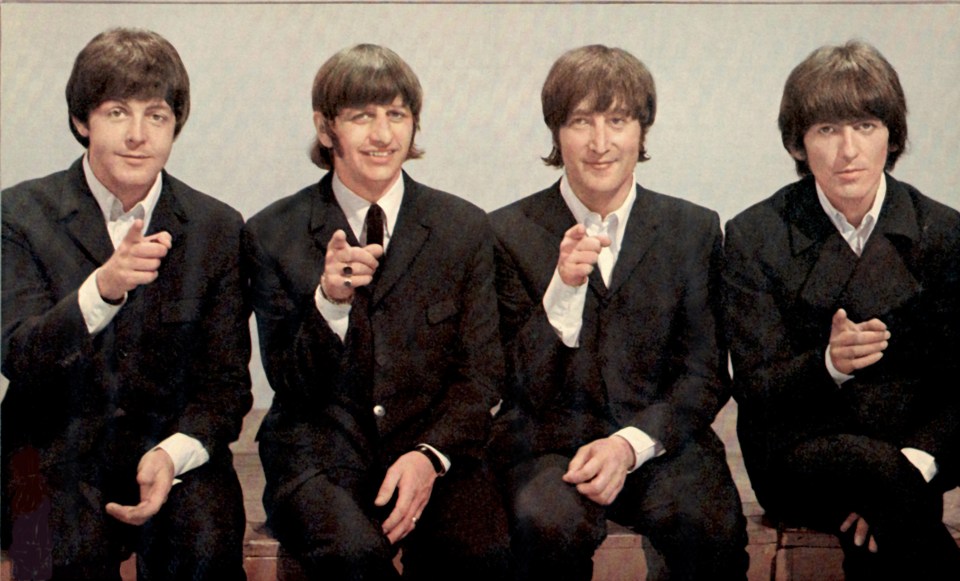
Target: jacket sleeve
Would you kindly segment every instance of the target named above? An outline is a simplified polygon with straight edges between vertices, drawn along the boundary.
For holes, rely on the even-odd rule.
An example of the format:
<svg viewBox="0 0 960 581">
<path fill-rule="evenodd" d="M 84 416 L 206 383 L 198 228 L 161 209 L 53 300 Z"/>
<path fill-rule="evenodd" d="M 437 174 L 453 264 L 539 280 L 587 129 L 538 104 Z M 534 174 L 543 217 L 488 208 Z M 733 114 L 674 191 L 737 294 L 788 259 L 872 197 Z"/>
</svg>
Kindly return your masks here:
<svg viewBox="0 0 960 581">
<path fill-rule="evenodd" d="M 50 265 L 42 263 L 34 246 L 38 241 L 19 222 L 7 219 L 17 214 L 16 208 L 4 207 L 2 227 L 2 366 L 2 373 L 14 383 L 32 378 L 48 377 L 52 373 L 73 373 L 90 360 L 95 348 L 93 338 L 89 333 L 78 303 L 77 292 L 84 278 L 78 277 L 76 287 L 62 294 L 59 299 L 45 274 Z"/>
<path fill-rule="evenodd" d="M 470 229 L 475 233 L 475 242 L 463 257 L 465 270 L 460 286 L 462 297 L 462 312 L 458 330 L 459 340 L 451 355 L 452 364 L 441 362 L 451 371 L 442 378 L 445 394 L 431 414 L 432 420 L 422 436 L 424 442 L 453 457 L 460 455 L 471 457 L 479 456 L 489 436 L 492 419 L 491 410 L 500 400 L 503 371 L 503 358 L 498 327 L 497 304 L 494 280 L 492 237 L 486 217 L 482 216 L 482 223 Z"/>
<path fill-rule="evenodd" d="M 242 220 L 239 214 L 234 214 L 217 232 L 211 233 L 215 241 L 211 245 L 219 249 L 217 267 L 205 273 L 210 282 L 203 304 L 199 330 L 191 339 L 195 342 L 192 347 L 190 375 L 184 379 L 187 400 L 177 422 L 178 431 L 196 438 L 214 455 L 239 437 L 243 418 L 252 406 L 251 382 L 249 368 L 251 347 L 249 322 L 250 312 L 241 274 L 240 239 Z"/>
<path fill-rule="evenodd" d="M 778 246 L 774 241 L 758 239 L 768 234 L 758 228 L 743 228 L 735 221 L 727 224 L 725 247 L 724 288 L 725 326 L 730 344 L 734 378 L 735 395 L 741 404 L 788 413 L 791 407 L 805 401 L 805 405 L 823 405 L 836 394 L 837 386 L 825 367 L 825 352 L 829 339 L 829 327 L 811 341 L 809 333 L 792 332 L 783 310 L 789 308 L 782 293 L 781 272 L 786 266 L 771 261 L 761 249 Z"/>
</svg>

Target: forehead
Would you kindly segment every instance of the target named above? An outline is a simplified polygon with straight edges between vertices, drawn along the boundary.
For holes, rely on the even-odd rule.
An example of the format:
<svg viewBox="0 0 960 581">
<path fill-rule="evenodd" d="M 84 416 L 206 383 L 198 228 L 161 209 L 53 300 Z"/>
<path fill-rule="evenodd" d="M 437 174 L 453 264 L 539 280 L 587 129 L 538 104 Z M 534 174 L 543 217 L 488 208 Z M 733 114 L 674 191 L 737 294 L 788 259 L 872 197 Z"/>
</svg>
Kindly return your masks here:
<svg viewBox="0 0 960 581">
<path fill-rule="evenodd" d="M 123 106 L 145 108 L 158 108 L 171 109 L 170 105 L 163 99 L 159 97 L 147 98 L 131 97 L 133 98 L 108 98 L 103 100 L 98 106 L 98 108 L 121 105 Z"/>
<path fill-rule="evenodd" d="M 603 103 L 599 103 L 596 96 L 589 96 L 579 101 L 570 111 L 568 115 L 597 114 L 605 113 L 610 114 L 614 113 L 619 114 L 630 114 L 629 108 L 625 105 L 624 100 L 616 97 L 604 109 Z"/>
<path fill-rule="evenodd" d="M 340 115 L 345 111 L 351 110 L 355 111 L 360 110 L 365 110 L 378 107 L 385 107 L 410 109 L 409 105 L 404 100 L 402 95 L 396 95 L 392 100 L 376 101 L 349 104 L 342 106 L 339 110 Z"/>
<path fill-rule="evenodd" d="M 886 126 L 881 119 L 869 113 L 863 113 L 858 115 L 845 115 L 823 116 L 822 118 L 814 120 L 807 129 L 807 131 L 826 125 L 849 125 L 864 122 L 872 122 L 884 127 Z"/>
</svg>

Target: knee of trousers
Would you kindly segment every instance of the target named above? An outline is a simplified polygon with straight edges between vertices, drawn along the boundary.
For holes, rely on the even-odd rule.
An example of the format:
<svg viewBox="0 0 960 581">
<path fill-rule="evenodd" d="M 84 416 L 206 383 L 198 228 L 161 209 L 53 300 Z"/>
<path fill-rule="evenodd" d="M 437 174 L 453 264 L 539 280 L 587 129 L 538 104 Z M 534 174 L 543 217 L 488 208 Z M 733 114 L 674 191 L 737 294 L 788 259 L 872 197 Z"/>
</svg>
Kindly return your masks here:
<svg viewBox="0 0 960 581">
<path fill-rule="evenodd" d="M 514 519 L 515 534 L 520 542 L 529 547 L 541 545 L 550 547 L 555 551 L 593 551 L 602 541 L 606 533 L 606 523 L 604 518 L 597 519 L 585 511 L 558 510 L 549 500 L 545 499 L 537 504 L 518 507 Z"/>
<path fill-rule="evenodd" d="M 346 564 L 360 565 L 373 560 L 384 559 L 388 560 L 392 558 L 390 546 L 385 536 L 368 521 L 349 523 L 341 523 L 336 529 L 325 532 L 314 532 L 295 539 L 286 539 L 288 548 L 312 561 L 331 560 Z"/>
</svg>

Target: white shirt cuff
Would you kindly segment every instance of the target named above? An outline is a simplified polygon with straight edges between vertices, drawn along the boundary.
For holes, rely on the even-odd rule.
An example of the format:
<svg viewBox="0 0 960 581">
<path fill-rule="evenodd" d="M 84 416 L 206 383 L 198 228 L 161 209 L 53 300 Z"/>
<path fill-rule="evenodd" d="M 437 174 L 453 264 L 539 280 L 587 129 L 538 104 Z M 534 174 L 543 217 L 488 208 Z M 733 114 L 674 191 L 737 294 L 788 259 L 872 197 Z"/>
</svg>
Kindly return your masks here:
<svg viewBox="0 0 960 581">
<path fill-rule="evenodd" d="M 209 454 L 201 443 L 196 439 L 181 433 L 175 433 L 158 444 L 155 448 L 164 449 L 174 462 L 175 476 L 179 476 L 193 469 L 203 465 L 209 461 Z"/>
<path fill-rule="evenodd" d="M 549 322 L 566 347 L 575 348 L 579 346 L 579 335 L 582 325 L 582 316 L 585 302 L 587 283 L 576 287 L 567 285 L 560 277 L 559 272 L 555 269 L 553 277 L 544 295 L 542 303 Z"/>
<path fill-rule="evenodd" d="M 438 450 L 432 446 L 426 443 L 422 443 L 419 445 L 425 446 L 438 456 L 437 457 L 442 461 L 441 462 L 444 467 L 444 473 L 448 472 L 452 464 L 448 457 L 447 457 Z"/>
<path fill-rule="evenodd" d="M 96 279 L 99 269 L 96 269 L 82 284 L 78 292 L 78 303 L 89 333 L 94 335 L 100 332 L 111 322 L 127 299 L 126 293 L 120 305 L 112 305 L 104 301 L 98 290 Z"/>
<path fill-rule="evenodd" d="M 315 303 L 318 310 L 333 331 L 344 341 L 346 336 L 349 325 L 349 316 L 351 309 L 351 304 L 336 304 L 325 298 L 322 292 L 321 286 L 318 284 L 315 293 Z"/>
<path fill-rule="evenodd" d="M 616 432 L 614 435 L 622 437 L 630 444 L 634 451 L 635 455 L 635 462 L 628 472 L 633 472 L 646 462 L 665 453 L 665 449 L 655 440 L 641 430 L 631 425 Z"/>
<path fill-rule="evenodd" d="M 938 466 L 933 456 L 926 452 L 915 448 L 906 447 L 901 449 L 901 453 L 920 471 L 925 481 L 929 483 L 938 473 Z"/>
<path fill-rule="evenodd" d="M 832 359 L 830 355 L 830 347 L 829 344 L 825 352 L 825 364 L 829 374 L 835 381 L 838 387 L 848 380 L 853 379 L 854 376 L 843 373 L 836 369 L 832 362 Z"/>
</svg>

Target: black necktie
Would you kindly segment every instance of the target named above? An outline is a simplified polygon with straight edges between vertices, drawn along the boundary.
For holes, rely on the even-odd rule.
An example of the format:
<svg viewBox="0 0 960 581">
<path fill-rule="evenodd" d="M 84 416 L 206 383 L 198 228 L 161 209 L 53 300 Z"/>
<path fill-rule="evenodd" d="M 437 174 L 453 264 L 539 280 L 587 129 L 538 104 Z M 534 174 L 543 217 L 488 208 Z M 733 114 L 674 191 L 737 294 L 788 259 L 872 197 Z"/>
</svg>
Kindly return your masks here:
<svg viewBox="0 0 960 581">
<path fill-rule="evenodd" d="M 372 204 L 368 211 L 365 222 L 367 235 L 366 244 L 376 244 L 383 245 L 384 227 L 384 217 L 382 209 L 376 204 Z"/>
</svg>

